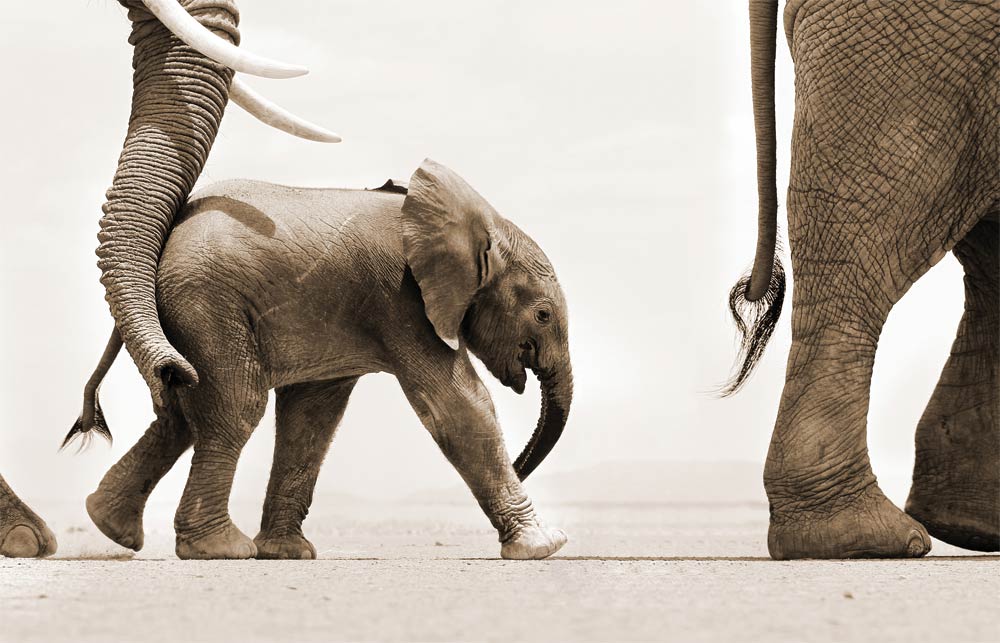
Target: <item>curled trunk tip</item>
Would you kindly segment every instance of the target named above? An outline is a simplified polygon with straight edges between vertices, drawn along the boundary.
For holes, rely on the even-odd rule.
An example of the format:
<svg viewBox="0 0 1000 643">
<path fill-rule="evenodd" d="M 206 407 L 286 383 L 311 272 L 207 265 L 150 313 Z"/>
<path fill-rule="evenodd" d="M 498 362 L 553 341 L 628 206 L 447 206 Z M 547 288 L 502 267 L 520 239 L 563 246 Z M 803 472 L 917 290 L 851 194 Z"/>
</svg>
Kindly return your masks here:
<svg viewBox="0 0 1000 643">
<path fill-rule="evenodd" d="M 525 480 L 545 459 L 561 437 L 567 421 L 572 399 L 573 386 L 571 369 L 567 366 L 551 375 L 540 377 L 542 403 L 540 417 L 535 430 L 524 449 L 513 464 L 516 473 L 521 481 Z"/>
</svg>

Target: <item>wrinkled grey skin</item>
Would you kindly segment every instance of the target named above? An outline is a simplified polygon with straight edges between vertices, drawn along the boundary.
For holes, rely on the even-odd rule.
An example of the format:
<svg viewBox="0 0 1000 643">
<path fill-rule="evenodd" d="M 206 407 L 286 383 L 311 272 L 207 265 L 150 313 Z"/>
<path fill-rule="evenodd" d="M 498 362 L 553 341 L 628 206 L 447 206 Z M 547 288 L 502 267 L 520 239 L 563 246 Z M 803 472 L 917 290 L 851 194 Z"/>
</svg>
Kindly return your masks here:
<svg viewBox="0 0 1000 643">
<path fill-rule="evenodd" d="M 213 185 L 193 197 L 171 235 L 159 267 L 157 286 L 160 316 L 168 338 L 201 374 L 198 387 L 170 387 L 149 431 L 108 473 L 86 505 L 97 526 L 118 544 L 138 550 L 142 545 L 142 511 L 151 489 L 189 446 L 194 445 L 192 468 L 175 520 L 179 558 L 315 558 L 315 550 L 301 532 L 320 467 L 357 379 L 369 372 L 392 372 L 423 423 L 464 480 L 499 534 L 504 558 L 542 558 L 555 552 L 566 540 L 561 530 L 542 527 L 520 482 L 548 453 L 565 424 L 573 394 L 565 301 L 551 265 L 534 241 L 499 215 L 463 181 L 444 167 L 427 160 L 413 176 L 408 197 L 387 191 L 307 190 L 240 180 Z M 251 541 L 229 521 L 228 500 L 239 454 L 264 412 L 269 389 L 277 392 L 277 428 L 274 461 L 259 535 Z M 544 396 L 538 430 L 514 467 L 509 461 L 489 394 L 469 361 L 470 350 L 506 385 L 523 392 L 526 366 L 538 375 Z"/>
<path fill-rule="evenodd" d="M 46 525 L 44 521 L 17 497 L 1 475 L 0 478 L 0 556 L 13 557 L 45 557 L 54 554 L 57 548 L 56 538 Z"/>
<path fill-rule="evenodd" d="M 1000 80 L 997 69 L 1000 7 L 996 2 L 929 0 L 860 3 L 852 0 L 799 0 L 786 6 L 785 25 L 795 65 L 796 105 L 788 199 L 789 234 L 793 272 L 792 343 L 784 391 L 763 477 L 772 509 L 768 545 L 773 558 L 921 557 L 931 549 L 928 533 L 960 547 L 995 552 L 1000 546 L 1000 269 L 998 262 L 1000 183 Z M 941 379 L 917 428 L 913 484 L 904 514 L 884 496 L 871 469 L 866 444 L 866 420 L 876 344 L 888 313 L 911 285 L 950 250 L 965 268 L 965 312 Z M 778 2 L 751 2 L 755 44 L 755 113 L 766 115 L 768 90 L 773 100 L 773 57 L 770 63 L 771 80 L 757 68 L 766 60 L 764 41 Z M 758 120 L 758 151 L 761 168 L 761 235 L 766 249 L 774 209 L 767 194 L 773 187 L 773 116 Z M 753 272 L 758 285 L 766 284 L 770 258 Z"/>
<path fill-rule="evenodd" d="M 97 254 L 109 304 L 122 340 L 158 401 L 164 388 L 172 384 L 197 384 L 197 373 L 166 339 L 157 315 L 155 280 L 157 262 L 174 219 L 202 171 L 217 134 L 228 99 L 232 71 L 183 44 L 145 8 L 141 0 L 119 0 L 129 11 L 134 72 L 132 112 L 118 167 L 104 205 Z M 239 44 L 238 13 L 234 0 L 180 0 L 180 4 L 201 24 L 234 43 Z"/>
</svg>

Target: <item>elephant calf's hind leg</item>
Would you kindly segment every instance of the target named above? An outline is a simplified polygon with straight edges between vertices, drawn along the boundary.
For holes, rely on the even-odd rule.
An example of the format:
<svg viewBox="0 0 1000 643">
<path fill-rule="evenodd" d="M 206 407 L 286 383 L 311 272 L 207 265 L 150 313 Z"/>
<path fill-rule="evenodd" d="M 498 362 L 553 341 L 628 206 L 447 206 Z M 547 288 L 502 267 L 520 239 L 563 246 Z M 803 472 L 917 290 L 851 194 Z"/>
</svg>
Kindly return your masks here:
<svg viewBox="0 0 1000 643">
<path fill-rule="evenodd" d="M 170 405 L 170 410 L 160 411 L 158 416 L 140 439 L 105 475 L 96 491 L 87 498 L 86 505 L 88 513 L 95 524 L 106 536 L 121 546 L 140 552 L 144 544 L 143 515 L 146 503 L 150 494 L 162 477 L 171 469 L 181 455 L 192 445 L 192 435 L 175 402 Z"/>
<path fill-rule="evenodd" d="M 1000 282 L 1000 225 L 994 221 L 982 221 L 953 250 L 965 270 L 965 311 L 951 353 L 932 398 L 917 428 L 915 466 L 911 491 L 906 506 L 907 512 L 926 526 L 930 534 L 953 545 L 981 551 L 997 551 L 1000 547 Z"/>
<path fill-rule="evenodd" d="M 299 384 L 278 389 L 276 403 L 276 438 L 274 458 L 264 506 L 260 532 L 254 540 L 257 548 L 257 558 L 274 559 L 316 559 L 316 548 L 303 536 L 302 525 L 311 504 L 315 486 L 321 466 L 338 425 L 342 418 L 357 378 L 343 380 Z"/>
<path fill-rule="evenodd" d="M 180 393 L 181 403 L 195 439 L 191 470 L 175 519 L 176 553 L 181 559 L 244 559 L 253 557 L 257 554 L 254 542 L 234 525 L 229 514 L 229 499 L 238 462 L 242 450 L 264 413 L 267 400 L 267 391 L 248 370 L 256 370 L 254 365 L 247 366 L 247 360 L 243 360 L 243 368 L 233 367 L 227 371 L 236 374 L 236 382 L 231 374 L 221 378 L 207 369 L 201 385 L 194 389 L 187 389 Z"/>
</svg>

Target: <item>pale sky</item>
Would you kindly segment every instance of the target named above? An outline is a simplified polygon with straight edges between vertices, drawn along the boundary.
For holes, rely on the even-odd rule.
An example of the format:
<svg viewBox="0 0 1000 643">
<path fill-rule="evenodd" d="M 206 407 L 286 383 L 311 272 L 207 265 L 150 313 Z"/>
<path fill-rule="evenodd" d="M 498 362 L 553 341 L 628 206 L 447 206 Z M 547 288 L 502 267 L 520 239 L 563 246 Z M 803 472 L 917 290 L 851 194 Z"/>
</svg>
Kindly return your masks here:
<svg viewBox="0 0 1000 643">
<path fill-rule="evenodd" d="M 706 393 L 727 376 L 736 350 L 725 295 L 752 258 L 757 227 L 746 3 L 513 1 L 505 3 L 266 0 L 241 0 L 243 47 L 311 68 L 310 76 L 286 81 L 247 79 L 260 93 L 344 136 L 340 146 L 305 142 L 267 128 L 231 105 L 201 182 L 243 177 L 307 186 L 374 187 L 390 177 L 408 177 L 427 155 L 451 167 L 540 244 L 556 266 L 570 306 L 576 398 L 565 436 L 535 476 L 626 460 L 763 462 L 779 399 L 789 343 L 789 307 L 756 376 L 739 396 L 721 401 Z M 19 3 L 6 7 L 0 26 L 0 59 L 6 60 L 0 182 L 9 226 L 0 239 L 0 359 L 1 473 L 26 498 L 83 498 L 153 419 L 146 387 L 124 353 L 106 381 L 101 399 L 116 439 L 113 448 L 99 442 L 81 456 L 55 450 L 80 410 L 82 391 L 112 327 L 94 255 L 103 193 L 110 184 L 127 124 L 131 86 L 131 51 L 124 11 L 112 0 L 68 0 L 57 14 Z M 869 439 L 875 471 L 896 503 L 904 501 L 913 455 L 913 431 L 947 355 L 962 310 L 961 269 L 950 255 L 918 283 L 888 319 L 876 366 Z M 319 491 L 390 497 L 459 482 L 389 374 L 364 377 L 356 390 L 319 482 Z M 511 453 L 516 454 L 530 435 L 539 411 L 536 387 L 519 397 L 481 371 L 493 394 Z M 244 454 L 236 491 L 263 497 L 275 428 L 269 411 Z M 793 100 L 792 70 L 783 35 L 778 38 L 779 195 L 785 193 Z M 177 498 L 185 480 L 189 455 L 172 471 L 155 497 Z"/>
</svg>

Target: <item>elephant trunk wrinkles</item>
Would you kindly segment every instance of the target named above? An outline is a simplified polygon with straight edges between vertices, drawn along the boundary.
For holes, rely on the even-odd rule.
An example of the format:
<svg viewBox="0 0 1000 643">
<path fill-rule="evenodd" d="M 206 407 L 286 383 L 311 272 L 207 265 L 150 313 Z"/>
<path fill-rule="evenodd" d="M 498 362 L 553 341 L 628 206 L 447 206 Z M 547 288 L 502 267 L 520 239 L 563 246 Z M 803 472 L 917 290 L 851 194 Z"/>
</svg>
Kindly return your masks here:
<svg viewBox="0 0 1000 643">
<path fill-rule="evenodd" d="M 164 385 L 171 382 L 196 385 L 197 372 L 168 342 L 159 321 L 155 292 L 155 275 L 160 255 L 175 217 L 199 177 L 216 136 L 227 102 L 233 71 L 205 57 L 178 40 L 136 0 L 122 0 L 133 26 L 129 41 L 134 47 L 133 99 L 128 131 L 115 175 L 104 206 L 97 253 L 107 300 L 123 341 L 157 400 Z M 181 0 L 181 4 L 202 24 L 238 45 L 238 14 L 234 0 Z"/>
<path fill-rule="evenodd" d="M 540 417 L 535 430 L 528 443 L 513 464 L 520 480 L 525 480 L 535 468 L 541 464 L 560 438 L 568 418 L 573 394 L 573 379 L 571 365 L 567 361 L 564 366 L 544 373 L 539 372 L 538 376 L 541 386 L 542 400 Z"/>
</svg>

